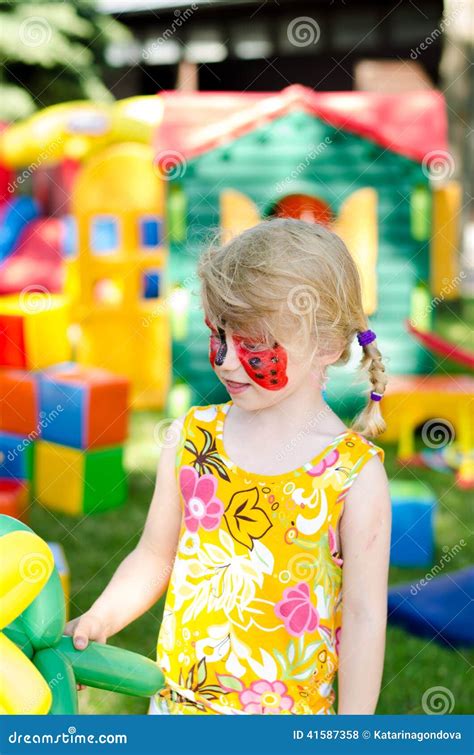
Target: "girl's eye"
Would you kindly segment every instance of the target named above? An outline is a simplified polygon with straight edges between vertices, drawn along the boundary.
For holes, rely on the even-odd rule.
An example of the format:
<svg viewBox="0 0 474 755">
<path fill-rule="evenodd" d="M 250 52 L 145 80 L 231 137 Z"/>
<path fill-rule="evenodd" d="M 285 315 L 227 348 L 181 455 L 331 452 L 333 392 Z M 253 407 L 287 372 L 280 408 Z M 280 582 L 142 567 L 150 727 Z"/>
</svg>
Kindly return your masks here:
<svg viewBox="0 0 474 755">
<path fill-rule="evenodd" d="M 266 344 L 262 343 L 251 342 L 247 342 L 243 341 L 242 344 L 243 348 L 247 350 L 248 351 L 254 352 L 258 352 L 266 350 L 267 348 Z"/>
</svg>

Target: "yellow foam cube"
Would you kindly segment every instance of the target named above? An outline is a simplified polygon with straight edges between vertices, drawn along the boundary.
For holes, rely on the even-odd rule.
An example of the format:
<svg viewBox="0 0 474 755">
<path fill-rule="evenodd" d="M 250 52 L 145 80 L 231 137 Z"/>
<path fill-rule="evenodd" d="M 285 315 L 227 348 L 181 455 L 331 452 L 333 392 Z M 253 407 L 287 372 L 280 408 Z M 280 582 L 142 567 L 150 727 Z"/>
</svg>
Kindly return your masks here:
<svg viewBox="0 0 474 755">
<path fill-rule="evenodd" d="M 35 495 L 42 504 L 54 510 L 73 515 L 79 515 L 82 511 L 83 487 L 83 458 L 80 450 L 44 441 L 37 441 L 36 446 L 35 469 Z"/>
<path fill-rule="evenodd" d="M 2 365 L 23 369 L 32 370 L 42 369 L 55 363 L 68 361 L 71 351 L 67 333 L 69 322 L 69 306 L 65 297 L 44 292 L 23 291 L 19 294 L 0 297 L 0 321 L 5 337 L 0 340 L 0 361 Z"/>
</svg>

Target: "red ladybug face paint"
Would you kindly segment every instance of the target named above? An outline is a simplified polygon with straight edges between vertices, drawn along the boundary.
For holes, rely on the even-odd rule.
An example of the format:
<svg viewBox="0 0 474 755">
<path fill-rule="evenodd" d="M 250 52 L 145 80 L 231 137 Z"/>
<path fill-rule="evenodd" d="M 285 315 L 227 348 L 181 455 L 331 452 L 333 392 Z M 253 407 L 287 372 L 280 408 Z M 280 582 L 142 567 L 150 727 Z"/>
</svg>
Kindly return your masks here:
<svg viewBox="0 0 474 755">
<path fill-rule="evenodd" d="M 242 336 L 233 335 L 232 340 L 239 360 L 249 377 L 260 386 L 268 390 L 279 390 L 286 386 L 288 382 L 286 371 L 287 363 L 287 351 L 276 342 L 272 348 L 263 347 L 258 341 L 246 338 Z M 211 331 L 209 347 L 209 358 L 212 367 L 221 366 L 224 362 L 227 351 L 227 345 L 225 331 L 220 328 L 216 330 L 206 318 L 206 323 Z"/>
<path fill-rule="evenodd" d="M 288 379 L 286 374 L 287 360 L 287 351 L 280 345 L 275 343 L 272 348 L 261 348 L 257 351 L 258 342 L 251 341 L 239 336 L 233 336 L 233 341 L 239 360 L 247 373 L 255 383 L 268 390 L 279 390 L 287 385 Z"/>
</svg>

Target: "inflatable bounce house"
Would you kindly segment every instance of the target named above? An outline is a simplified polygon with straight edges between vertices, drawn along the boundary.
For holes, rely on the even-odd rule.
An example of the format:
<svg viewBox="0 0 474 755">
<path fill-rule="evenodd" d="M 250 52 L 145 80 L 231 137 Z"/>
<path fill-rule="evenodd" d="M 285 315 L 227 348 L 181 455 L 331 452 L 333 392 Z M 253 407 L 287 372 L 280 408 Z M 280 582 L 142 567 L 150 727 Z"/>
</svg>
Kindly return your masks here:
<svg viewBox="0 0 474 755">
<path fill-rule="evenodd" d="M 159 97 L 137 97 L 107 107 L 86 102 L 66 103 L 43 110 L 23 122 L 5 127 L 0 134 L 0 512 L 26 521 L 30 493 L 48 509 L 78 517 L 112 509 L 126 501 L 127 489 L 123 458 L 130 407 L 164 407 L 170 378 L 170 340 L 164 303 L 166 256 L 163 244 L 163 182 L 153 163 L 152 134 L 163 113 Z"/>
<path fill-rule="evenodd" d="M 163 242 L 163 209 L 162 180 L 154 165 L 151 143 L 154 129 L 162 116 L 160 97 L 134 97 L 107 107 L 87 102 L 65 103 L 48 108 L 19 123 L 5 128 L 0 136 L 0 296 L 35 295 L 36 306 L 40 307 L 41 294 L 46 295 L 48 308 L 52 295 L 61 295 L 68 308 L 68 323 L 77 325 L 68 339 L 75 348 L 73 356 L 79 364 L 107 369 L 130 379 L 132 405 L 139 407 L 159 407 L 164 405 L 168 389 L 170 369 L 170 352 L 166 310 L 164 303 L 166 257 Z"/>
</svg>

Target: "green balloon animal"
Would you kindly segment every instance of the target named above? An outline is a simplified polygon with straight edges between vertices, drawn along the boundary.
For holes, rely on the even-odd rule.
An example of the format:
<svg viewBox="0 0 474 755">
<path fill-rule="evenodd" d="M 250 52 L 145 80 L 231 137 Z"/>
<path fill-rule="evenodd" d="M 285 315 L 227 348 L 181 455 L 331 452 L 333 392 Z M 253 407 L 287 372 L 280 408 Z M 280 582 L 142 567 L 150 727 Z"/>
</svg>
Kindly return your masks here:
<svg viewBox="0 0 474 755">
<path fill-rule="evenodd" d="M 151 660 L 133 652 L 104 644 L 91 642 L 85 650 L 76 650 L 70 637 L 63 634 L 66 617 L 65 599 L 52 554 L 46 543 L 22 522 L 8 516 L 0 515 L 0 560 L 2 567 L 0 576 L 0 714 L 78 714 L 77 684 L 148 698 L 164 686 L 164 677 L 158 666 Z"/>
</svg>

